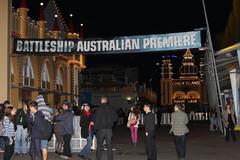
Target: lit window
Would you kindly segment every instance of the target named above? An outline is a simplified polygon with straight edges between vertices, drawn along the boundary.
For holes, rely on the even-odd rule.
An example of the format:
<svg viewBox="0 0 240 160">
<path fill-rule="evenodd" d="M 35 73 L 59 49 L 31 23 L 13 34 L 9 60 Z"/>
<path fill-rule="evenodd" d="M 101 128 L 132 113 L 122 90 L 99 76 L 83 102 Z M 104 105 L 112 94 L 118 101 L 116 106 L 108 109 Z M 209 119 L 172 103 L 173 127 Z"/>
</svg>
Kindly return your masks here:
<svg viewBox="0 0 240 160">
<path fill-rule="evenodd" d="M 62 89 L 63 84 L 62 75 L 60 69 L 61 68 L 58 68 L 56 78 L 56 87 L 57 91 L 63 91 L 63 87 Z"/>
<path fill-rule="evenodd" d="M 44 89 L 49 89 L 50 88 L 49 83 L 50 82 L 48 68 L 47 67 L 47 63 L 45 63 L 43 67 L 41 78 L 41 87 Z"/>
<path fill-rule="evenodd" d="M 28 86 L 33 86 L 34 78 L 33 69 L 30 57 L 28 57 L 27 62 L 23 67 L 23 74 L 22 72 L 23 76 L 23 85 Z"/>
</svg>

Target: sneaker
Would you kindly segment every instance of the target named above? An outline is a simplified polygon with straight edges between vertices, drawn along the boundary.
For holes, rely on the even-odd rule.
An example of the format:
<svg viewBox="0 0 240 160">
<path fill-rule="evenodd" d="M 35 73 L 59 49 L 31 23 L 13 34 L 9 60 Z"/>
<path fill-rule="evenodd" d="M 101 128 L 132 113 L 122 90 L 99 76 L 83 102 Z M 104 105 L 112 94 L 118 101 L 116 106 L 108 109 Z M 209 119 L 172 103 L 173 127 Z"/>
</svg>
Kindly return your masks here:
<svg viewBox="0 0 240 160">
<path fill-rule="evenodd" d="M 59 156 L 64 159 L 69 159 L 69 157 L 64 155 Z"/>
<path fill-rule="evenodd" d="M 83 159 L 85 159 L 85 157 L 83 155 L 79 154 L 77 155 Z"/>
<path fill-rule="evenodd" d="M 109 150 L 105 147 L 102 149 L 105 151 Z"/>
<path fill-rule="evenodd" d="M 61 155 L 61 153 L 57 151 L 55 151 L 56 154 Z"/>
<path fill-rule="evenodd" d="M 104 147 L 103 150 L 106 151 L 109 149 Z M 112 151 L 116 151 L 116 149 L 114 148 L 112 148 Z"/>
</svg>

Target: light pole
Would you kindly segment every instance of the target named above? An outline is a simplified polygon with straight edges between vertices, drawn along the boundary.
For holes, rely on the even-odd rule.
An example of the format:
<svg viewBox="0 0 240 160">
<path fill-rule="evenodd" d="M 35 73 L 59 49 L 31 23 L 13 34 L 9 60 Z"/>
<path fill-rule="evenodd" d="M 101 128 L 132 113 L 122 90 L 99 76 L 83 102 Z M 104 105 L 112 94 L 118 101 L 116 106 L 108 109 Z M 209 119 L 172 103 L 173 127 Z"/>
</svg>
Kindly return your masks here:
<svg viewBox="0 0 240 160">
<path fill-rule="evenodd" d="M 220 92 L 221 94 L 220 88 L 218 76 L 215 59 L 213 46 L 211 36 L 210 29 L 209 25 L 208 20 L 206 9 L 205 1 L 203 0 L 202 1 L 204 12 L 205 19 L 207 27 L 207 39 L 208 49 L 205 58 L 206 62 L 208 65 L 209 69 L 207 69 L 207 74 L 209 79 L 208 84 L 210 87 L 208 87 L 210 97 L 210 99 L 208 100 L 212 101 L 212 104 L 210 105 L 218 105 L 217 109 L 219 120 L 219 124 L 222 124 L 221 118 L 221 114 L 219 106 L 220 106 L 223 111 L 222 101 L 221 98 L 222 98 Z M 223 125 L 219 125 L 220 129 L 222 132 L 223 134 Z M 212 89 L 210 90 L 209 90 L 210 88 Z M 216 104 L 217 103 L 219 104 Z"/>
</svg>

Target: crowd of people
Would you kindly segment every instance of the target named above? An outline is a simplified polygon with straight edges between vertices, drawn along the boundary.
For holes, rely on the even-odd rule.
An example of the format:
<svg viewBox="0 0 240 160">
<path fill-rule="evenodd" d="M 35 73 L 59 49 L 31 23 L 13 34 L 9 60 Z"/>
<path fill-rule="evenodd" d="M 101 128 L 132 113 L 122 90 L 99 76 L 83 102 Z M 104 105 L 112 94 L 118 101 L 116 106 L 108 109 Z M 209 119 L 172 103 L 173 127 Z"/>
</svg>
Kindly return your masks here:
<svg viewBox="0 0 240 160">
<path fill-rule="evenodd" d="M 63 103 L 59 108 L 57 112 L 52 108 L 48 106 L 45 101 L 43 96 L 39 95 L 32 101 L 22 100 L 21 104 L 17 107 L 13 106 L 8 100 L 1 104 L 0 105 L 0 144 L 1 150 L 4 150 L 3 159 L 6 160 L 10 160 L 13 154 L 17 155 L 25 155 L 29 154 L 32 160 L 48 160 L 48 141 L 52 138 L 53 132 L 55 135 L 57 140 L 56 149 L 56 153 L 60 153 L 62 158 L 66 158 L 71 157 L 71 148 L 70 144 L 71 138 L 74 132 L 73 125 L 73 121 L 74 115 L 71 109 L 71 106 L 69 102 L 65 101 Z"/>
<path fill-rule="evenodd" d="M 17 107 L 13 106 L 8 100 L 1 104 L 0 105 L 0 149 L 4 151 L 3 160 L 10 160 L 13 154 L 18 155 L 30 155 L 32 160 L 48 160 L 48 143 L 54 133 L 56 138 L 55 152 L 60 155 L 61 158 L 66 159 L 72 157 L 71 144 L 71 139 L 74 133 L 73 119 L 75 115 L 70 103 L 65 101 L 57 108 L 50 107 L 45 101 L 43 95 L 39 95 L 32 101 L 22 100 L 22 103 Z M 125 122 L 124 112 L 115 112 L 112 106 L 109 105 L 107 96 L 102 96 L 100 100 L 101 104 L 98 108 L 92 109 L 89 103 L 83 103 L 79 113 L 80 116 L 81 138 L 85 138 L 87 143 L 80 151 L 79 156 L 82 159 L 87 160 L 91 160 L 91 147 L 93 143 L 93 137 L 96 136 L 97 141 L 96 160 L 102 160 L 102 154 L 104 141 L 107 147 L 107 160 L 113 160 L 112 138 L 113 134 L 112 129 L 115 123 L 120 120 L 121 124 Z M 175 145 L 177 155 L 179 160 L 184 160 L 186 153 L 186 137 L 189 131 L 187 126 L 188 122 L 188 116 L 183 110 L 183 106 L 177 103 L 174 107 L 174 111 L 171 115 L 171 127 L 169 134 L 173 136 L 173 141 Z M 145 103 L 142 110 L 145 112 L 143 120 L 143 128 L 145 139 L 145 144 L 147 159 L 150 160 L 157 160 L 156 135 L 155 115 L 151 104 Z M 138 130 L 140 122 L 139 109 L 133 106 L 128 113 L 126 125 L 129 129 L 133 146 L 137 146 L 138 140 Z M 229 142 L 230 134 L 234 142 L 236 141 L 236 137 L 234 129 L 236 122 L 236 118 L 230 104 L 227 104 L 222 116 L 223 122 L 226 132 L 225 140 Z M 219 129 L 216 111 L 210 111 L 210 130 L 213 131 Z"/>
</svg>

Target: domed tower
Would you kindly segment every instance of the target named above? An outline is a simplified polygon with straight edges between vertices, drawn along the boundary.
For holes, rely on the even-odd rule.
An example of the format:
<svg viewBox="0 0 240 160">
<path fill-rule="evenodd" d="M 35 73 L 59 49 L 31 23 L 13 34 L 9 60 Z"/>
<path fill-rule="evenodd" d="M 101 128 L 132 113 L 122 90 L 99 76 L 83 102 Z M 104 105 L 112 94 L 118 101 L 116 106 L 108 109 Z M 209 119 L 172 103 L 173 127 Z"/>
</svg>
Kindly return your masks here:
<svg viewBox="0 0 240 160">
<path fill-rule="evenodd" d="M 188 48 L 187 50 L 183 56 L 184 58 L 182 62 L 182 66 L 179 68 L 179 72 L 181 76 L 180 75 L 180 79 L 198 79 L 198 69 L 193 58 L 193 56 L 190 50 Z"/>
</svg>

